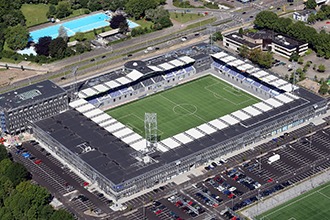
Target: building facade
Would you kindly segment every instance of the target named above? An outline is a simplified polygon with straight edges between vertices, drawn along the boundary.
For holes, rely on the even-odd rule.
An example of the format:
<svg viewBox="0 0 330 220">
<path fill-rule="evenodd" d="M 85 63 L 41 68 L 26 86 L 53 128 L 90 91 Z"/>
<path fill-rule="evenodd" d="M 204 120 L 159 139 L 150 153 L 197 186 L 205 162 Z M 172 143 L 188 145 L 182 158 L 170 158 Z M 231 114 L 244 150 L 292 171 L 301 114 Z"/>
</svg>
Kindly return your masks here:
<svg viewBox="0 0 330 220">
<path fill-rule="evenodd" d="M 5 133 L 12 134 L 17 134 L 22 132 L 26 130 L 27 123 L 31 121 L 35 121 L 43 119 L 59 113 L 68 109 L 68 105 L 69 101 L 66 91 L 52 82 L 47 80 L 29 86 L 5 93 L 0 95 L 0 111 L 1 131 Z"/>
</svg>

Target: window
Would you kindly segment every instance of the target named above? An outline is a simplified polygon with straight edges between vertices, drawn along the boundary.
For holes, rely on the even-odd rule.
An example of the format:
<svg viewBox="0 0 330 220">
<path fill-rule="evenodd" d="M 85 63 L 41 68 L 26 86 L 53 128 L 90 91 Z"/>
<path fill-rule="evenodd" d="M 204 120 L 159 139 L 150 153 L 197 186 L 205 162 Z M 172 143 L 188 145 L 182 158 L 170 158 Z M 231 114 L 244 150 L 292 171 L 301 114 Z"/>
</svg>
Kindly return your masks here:
<svg viewBox="0 0 330 220">
<path fill-rule="evenodd" d="M 113 102 L 117 101 L 115 100 L 117 99 L 113 99 Z"/>
</svg>

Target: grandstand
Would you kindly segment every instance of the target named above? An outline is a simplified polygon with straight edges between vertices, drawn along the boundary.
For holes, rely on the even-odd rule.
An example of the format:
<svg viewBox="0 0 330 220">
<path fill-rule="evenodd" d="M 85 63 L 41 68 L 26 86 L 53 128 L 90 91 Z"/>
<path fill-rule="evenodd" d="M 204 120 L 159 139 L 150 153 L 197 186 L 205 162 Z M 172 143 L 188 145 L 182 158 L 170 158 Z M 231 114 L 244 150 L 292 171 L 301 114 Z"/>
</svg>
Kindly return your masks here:
<svg viewBox="0 0 330 220">
<path fill-rule="evenodd" d="M 314 117 L 325 113 L 327 107 L 326 100 L 303 89 L 289 83 L 268 72 L 257 68 L 245 62 L 226 52 L 220 52 L 209 54 L 210 49 L 204 44 L 177 51 L 145 61 L 131 61 L 120 70 L 92 79 L 79 85 L 79 99 L 70 103 L 71 109 L 58 115 L 31 124 L 35 136 L 44 146 L 57 154 L 75 168 L 91 182 L 96 184 L 105 192 L 112 195 L 117 199 L 127 196 L 148 188 L 216 158 L 283 131 L 309 120 Z M 124 123 L 118 118 L 107 114 L 103 111 L 135 100 L 137 104 L 150 98 L 139 100 L 147 96 L 154 99 L 163 96 L 161 92 L 165 90 L 186 101 L 197 94 L 192 92 L 195 88 L 179 93 L 174 92 L 192 80 L 197 81 L 208 77 L 227 82 L 223 88 L 228 89 L 227 94 L 231 93 L 230 101 L 235 94 L 244 95 L 240 90 L 246 91 L 255 101 L 235 109 L 223 106 L 229 110 L 220 115 L 213 115 L 198 123 L 194 123 L 171 135 L 166 136 L 152 149 L 146 149 L 146 141 L 143 136 L 143 131 L 139 132 L 133 122 L 140 119 L 134 118 Z M 207 117 L 207 112 L 211 112 L 211 106 L 201 103 L 201 108 L 205 112 L 198 117 Z M 195 110 L 188 107 L 180 110 L 189 112 L 184 119 L 189 122 L 191 115 Z M 175 86 L 176 90 L 168 90 Z M 154 102 L 161 106 L 162 102 Z M 183 93 L 192 93 L 187 96 Z"/>
</svg>

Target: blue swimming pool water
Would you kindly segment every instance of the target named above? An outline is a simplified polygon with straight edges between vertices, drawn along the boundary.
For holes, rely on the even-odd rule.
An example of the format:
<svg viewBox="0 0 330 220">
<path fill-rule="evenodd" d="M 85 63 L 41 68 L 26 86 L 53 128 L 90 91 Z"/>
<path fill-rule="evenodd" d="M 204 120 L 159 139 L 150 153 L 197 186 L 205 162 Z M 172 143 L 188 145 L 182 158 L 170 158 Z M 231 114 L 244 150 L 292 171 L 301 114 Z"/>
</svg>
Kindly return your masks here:
<svg viewBox="0 0 330 220">
<path fill-rule="evenodd" d="M 49 36 L 53 38 L 53 39 L 57 37 L 60 26 L 63 26 L 67 31 L 67 33 L 69 37 L 75 35 L 76 32 L 85 32 L 104 27 L 109 25 L 108 19 L 109 21 L 112 17 L 102 13 L 98 13 L 96 14 L 90 15 L 85 17 L 73 20 L 59 24 L 53 25 L 46 28 L 45 28 L 30 32 L 30 41 L 32 41 L 37 42 L 40 37 Z M 136 28 L 134 27 L 140 26 L 132 21 L 128 21 L 128 24 L 130 28 Z"/>
</svg>

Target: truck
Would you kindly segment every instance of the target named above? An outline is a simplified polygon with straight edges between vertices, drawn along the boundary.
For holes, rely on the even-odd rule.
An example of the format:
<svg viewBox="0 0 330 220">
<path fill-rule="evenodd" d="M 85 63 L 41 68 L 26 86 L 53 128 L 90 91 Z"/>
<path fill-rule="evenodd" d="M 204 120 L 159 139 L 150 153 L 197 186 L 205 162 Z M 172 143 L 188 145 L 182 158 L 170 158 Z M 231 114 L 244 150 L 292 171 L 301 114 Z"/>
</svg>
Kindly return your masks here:
<svg viewBox="0 0 330 220">
<path fill-rule="evenodd" d="M 280 155 L 279 154 L 275 154 L 268 159 L 268 164 L 271 164 L 276 161 L 280 159 Z"/>
</svg>

